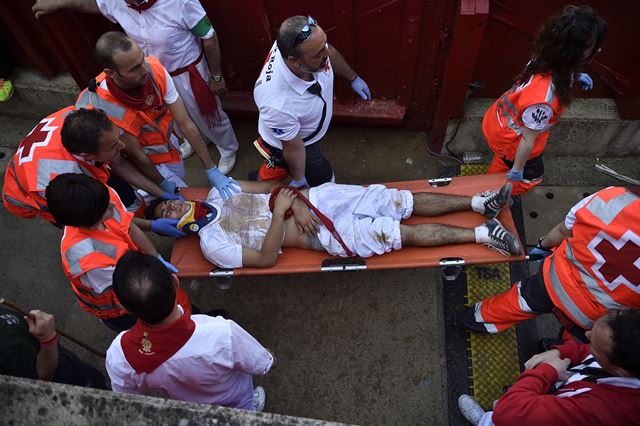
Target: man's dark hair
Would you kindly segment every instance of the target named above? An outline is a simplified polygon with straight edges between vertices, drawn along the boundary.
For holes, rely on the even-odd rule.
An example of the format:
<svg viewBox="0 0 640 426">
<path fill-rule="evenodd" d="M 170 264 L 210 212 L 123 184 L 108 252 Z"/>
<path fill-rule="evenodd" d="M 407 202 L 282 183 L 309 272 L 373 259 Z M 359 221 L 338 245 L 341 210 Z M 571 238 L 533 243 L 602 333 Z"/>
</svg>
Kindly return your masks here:
<svg viewBox="0 0 640 426">
<path fill-rule="evenodd" d="M 126 310 L 132 313 L 148 325 L 157 325 L 170 315 L 176 303 L 176 292 L 172 280 L 171 274 L 160 260 L 150 255 L 130 251 L 120 258 L 116 266 L 113 276 L 113 289 L 119 301 Z"/>
<path fill-rule="evenodd" d="M 560 103 L 565 106 L 569 105 L 571 101 L 571 90 L 573 77 L 583 63 L 588 61 L 596 54 L 602 43 L 606 34 L 607 26 L 606 21 L 599 17 L 591 7 L 567 5 L 563 10 L 546 21 L 540 29 L 535 42 L 534 55 L 521 74 L 515 78 L 517 84 L 525 84 L 533 74 L 551 74 Z M 593 43 L 593 49 L 590 57 L 585 61 L 583 54 Z"/>
<path fill-rule="evenodd" d="M 145 218 L 150 220 L 157 219 L 158 219 L 155 214 L 155 210 L 158 205 L 166 200 L 162 198 L 157 198 L 153 200 L 145 207 L 144 212 Z"/>
<path fill-rule="evenodd" d="M 132 41 L 125 33 L 117 31 L 110 31 L 101 36 L 96 43 L 94 55 L 96 61 L 101 68 L 106 69 L 112 69 L 117 71 L 117 67 L 113 59 L 114 53 L 119 50 L 126 52 L 130 50 L 132 46 Z"/>
<path fill-rule="evenodd" d="M 608 356 L 609 361 L 614 365 L 622 368 L 640 379 L 640 309 L 623 309 L 621 310 L 613 310 L 606 314 L 606 323 L 611 331 L 611 337 L 612 343 L 611 352 Z"/>
<path fill-rule="evenodd" d="M 97 154 L 99 151 L 99 141 L 103 134 L 111 130 L 113 125 L 104 111 L 97 109 L 89 109 L 81 108 L 72 112 L 66 116 L 61 131 L 61 137 L 62 143 L 66 150 L 71 153 L 77 155 L 84 153 L 89 154 Z"/>
<path fill-rule="evenodd" d="M 281 53 L 282 57 L 286 60 L 290 55 L 300 59 L 302 55 L 300 51 L 300 43 L 296 41 L 303 27 L 308 23 L 308 17 L 298 15 L 290 17 L 283 21 L 278 31 L 277 38 L 277 46 Z M 311 32 L 315 31 L 316 26 L 311 24 Z"/>
<path fill-rule="evenodd" d="M 61 225 L 88 228 L 100 222 L 109 205 L 110 196 L 106 186 L 93 178 L 79 174 L 68 173 L 59 175 L 52 180 L 47 187 L 45 193 L 49 210 L 56 222 Z"/>
</svg>

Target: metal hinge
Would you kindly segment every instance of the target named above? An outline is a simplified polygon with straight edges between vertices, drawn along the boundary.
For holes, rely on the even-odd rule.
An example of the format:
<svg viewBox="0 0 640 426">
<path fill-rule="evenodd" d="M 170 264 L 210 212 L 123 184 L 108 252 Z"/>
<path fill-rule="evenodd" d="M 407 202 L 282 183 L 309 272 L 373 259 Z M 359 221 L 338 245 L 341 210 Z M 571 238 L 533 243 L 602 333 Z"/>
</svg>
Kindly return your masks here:
<svg viewBox="0 0 640 426">
<path fill-rule="evenodd" d="M 366 261 L 360 258 L 355 258 L 341 258 L 327 259 L 322 262 L 321 268 L 321 272 L 351 271 L 367 270 Z"/>
<path fill-rule="evenodd" d="M 430 186 L 435 187 L 440 187 L 449 185 L 452 181 L 452 177 L 449 177 L 445 178 L 440 178 L 428 179 L 427 182 Z"/>
<path fill-rule="evenodd" d="M 439 264 L 441 272 L 445 281 L 452 281 L 456 280 L 459 276 L 465 263 L 464 259 L 458 258 L 444 258 L 439 261 Z"/>
</svg>

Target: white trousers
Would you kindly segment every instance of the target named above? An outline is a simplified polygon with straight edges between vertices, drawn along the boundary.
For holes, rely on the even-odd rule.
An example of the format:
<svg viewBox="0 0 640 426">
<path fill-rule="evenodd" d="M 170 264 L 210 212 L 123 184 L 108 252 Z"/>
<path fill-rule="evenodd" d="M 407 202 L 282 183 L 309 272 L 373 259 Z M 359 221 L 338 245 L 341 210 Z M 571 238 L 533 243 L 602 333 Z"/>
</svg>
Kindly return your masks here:
<svg viewBox="0 0 640 426">
<path fill-rule="evenodd" d="M 231 157 L 238 149 L 238 142 L 234 131 L 228 116 L 223 110 L 220 98 L 216 96 L 218 112 L 220 120 L 220 124 L 215 127 L 211 127 L 199 109 L 192 91 L 189 78 L 189 73 L 185 72 L 177 76 L 173 77 L 174 84 L 185 105 L 187 112 L 200 131 L 204 139 L 214 143 L 219 151 L 222 157 Z M 206 83 L 210 76 L 205 57 L 203 57 L 196 66 Z"/>
</svg>

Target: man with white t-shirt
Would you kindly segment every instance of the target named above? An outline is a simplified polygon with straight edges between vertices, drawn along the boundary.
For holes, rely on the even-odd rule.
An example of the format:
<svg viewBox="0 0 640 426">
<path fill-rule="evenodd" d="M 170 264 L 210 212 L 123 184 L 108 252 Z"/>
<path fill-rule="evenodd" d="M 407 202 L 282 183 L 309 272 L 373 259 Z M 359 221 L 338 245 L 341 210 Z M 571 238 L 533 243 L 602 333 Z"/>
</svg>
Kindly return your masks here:
<svg viewBox="0 0 640 426">
<path fill-rule="evenodd" d="M 268 161 L 261 168 L 258 175 L 259 180 L 283 180 L 290 174 L 293 187 L 317 186 L 334 180 L 334 173 L 318 144 L 327 131 L 332 118 L 334 71 L 350 81 L 352 89 L 362 98 L 370 101 L 371 95 L 368 86 L 346 62 L 337 49 L 328 44 L 326 34 L 312 17 L 294 16 L 287 19 L 281 24 L 276 41 L 272 47 L 254 88 L 254 99 L 259 110 L 258 129 L 260 136 L 255 146 Z"/>
<path fill-rule="evenodd" d="M 134 394 L 161 393 L 169 398 L 198 403 L 212 404 L 262 412 L 265 402 L 265 392 L 261 387 L 253 388 L 253 375 L 266 375 L 277 363 L 276 358 L 254 338 L 236 323 L 219 316 L 191 315 L 176 303 L 176 291 L 179 287 L 179 280 L 155 257 L 130 251 L 119 260 L 113 275 L 113 288 L 121 304 L 139 318 L 133 328 L 118 335 L 107 351 L 106 368 L 114 391 Z"/>
<path fill-rule="evenodd" d="M 238 143 L 229 118 L 223 110 L 218 96 L 226 91 L 226 87 L 221 68 L 221 56 L 217 34 L 213 28 L 199 0 L 137 0 L 36 0 L 33 8 L 36 18 L 42 15 L 54 12 L 59 9 L 69 8 L 86 13 L 100 13 L 111 21 L 119 24 L 125 31 L 143 50 L 147 56 L 156 56 L 172 76 L 177 90 L 184 102 L 189 115 L 200 131 L 203 137 L 214 143 L 220 152 L 221 158 L 218 164 L 220 171 L 225 174 L 229 173 L 235 164 Z M 188 143 L 183 143 L 181 149 L 184 159 L 194 151 Z"/>
<path fill-rule="evenodd" d="M 114 31 L 103 34 L 96 43 L 95 57 L 104 70 L 79 96 L 76 107 L 92 106 L 104 110 L 115 124 L 123 130 L 119 138 L 125 145 L 123 151 L 144 175 L 161 186 L 166 191 L 173 192 L 176 187 L 186 186 L 183 180 L 184 168 L 177 146 L 177 141 L 173 132 L 174 123 L 190 140 L 205 169 L 210 184 L 219 189 L 225 198 L 231 197 L 238 187 L 216 167 L 206 146 L 197 128 L 189 116 L 169 74 L 155 57 L 146 57 L 141 48 L 124 33 Z"/>
</svg>

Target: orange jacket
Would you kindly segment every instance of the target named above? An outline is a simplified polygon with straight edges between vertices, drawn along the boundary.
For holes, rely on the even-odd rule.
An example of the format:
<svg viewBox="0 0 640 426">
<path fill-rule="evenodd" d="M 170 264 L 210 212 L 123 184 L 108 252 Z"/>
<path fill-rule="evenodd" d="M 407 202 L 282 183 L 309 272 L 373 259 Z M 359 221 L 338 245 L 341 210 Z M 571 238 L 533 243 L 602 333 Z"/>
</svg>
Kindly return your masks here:
<svg viewBox="0 0 640 426">
<path fill-rule="evenodd" d="M 546 288 L 554 304 L 558 307 L 576 323 L 586 329 L 591 329 L 593 322 L 609 309 L 617 309 L 625 307 L 640 307 L 640 198 L 622 187 L 610 187 L 598 192 L 583 206 L 576 211 L 576 219 L 572 230 L 573 236 L 564 240 L 544 263 L 543 267 Z"/>
<path fill-rule="evenodd" d="M 127 212 L 116 192 L 109 187 L 110 201 L 115 204 L 114 217 L 104 222 L 106 230 L 82 228 L 66 226 L 61 244 L 61 249 L 63 269 L 69 280 L 80 305 L 84 310 L 101 319 L 115 318 L 127 314 L 126 310 L 121 306 L 111 286 L 107 287 L 102 293 L 98 293 L 83 283 L 83 275 L 92 269 L 107 268 L 115 267 L 119 259 L 129 250 L 138 251 L 139 249 L 129 235 L 133 214 Z M 192 310 L 186 292 L 180 288 L 176 294 L 177 302 L 187 311 Z"/>
<path fill-rule="evenodd" d="M 42 120 L 20 143 L 18 149 L 10 161 L 6 171 L 3 192 L 3 202 L 8 211 L 17 216 L 27 218 L 32 218 L 39 215 L 49 222 L 55 222 L 48 210 L 44 193 L 50 181 L 59 174 L 70 173 L 83 174 L 106 183 L 109 177 L 109 172 L 104 164 L 97 166 L 69 153 L 62 144 L 60 134 L 64 119 L 69 112 L 73 111 L 75 107 L 67 107 L 50 115 Z"/>
<path fill-rule="evenodd" d="M 511 161 L 515 160 L 515 154 L 525 126 L 522 115 L 527 107 L 538 104 L 545 104 L 549 106 L 553 113 L 546 128 L 543 132 L 539 134 L 534 142 L 534 146 L 529 158 L 534 158 L 541 155 L 547 142 L 549 130 L 558 120 L 565 109 L 560 103 L 555 93 L 555 86 L 550 75 L 534 74 L 526 84 L 515 85 L 501 96 L 488 110 L 485 114 L 482 125 L 483 132 L 490 147 L 497 155 Z"/>
<path fill-rule="evenodd" d="M 154 164 L 173 162 L 181 161 L 180 153 L 171 145 L 170 138 L 173 132 L 173 116 L 164 104 L 160 110 L 139 111 L 122 103 L 107 90 L 100 87 L 100 83 L 107 77 L 104 72 L 96 77 L 97 86 L 94 93 L 87 88 L 81 92 L 76 103 L 76 107 L 95 107 L 103 110 L 118 127 L 136 137 L 142 146 L 144 152 Z M 166 71 L 155 57 L 149 55 L 145 62 L 149 77 L 160 96 L 164 98 L 167 88 Z"/>
</svg>

